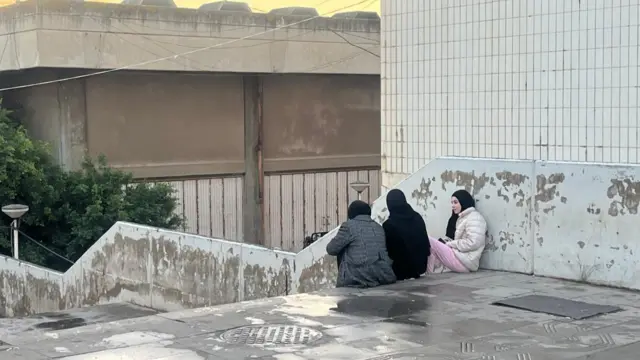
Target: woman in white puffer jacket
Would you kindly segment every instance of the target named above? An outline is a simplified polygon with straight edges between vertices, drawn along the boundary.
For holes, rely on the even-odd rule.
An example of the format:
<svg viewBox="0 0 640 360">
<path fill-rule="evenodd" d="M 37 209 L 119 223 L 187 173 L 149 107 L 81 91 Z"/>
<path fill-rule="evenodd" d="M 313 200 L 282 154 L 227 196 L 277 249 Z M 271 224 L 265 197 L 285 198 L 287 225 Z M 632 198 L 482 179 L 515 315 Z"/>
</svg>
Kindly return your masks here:
<svg viewBox="0 0 640 360">
<path fill-rule="evenodd" d="M 438 239 L 430 237 L 431 253 L 428 263 L 428 272 L 434 272 L 435 268 L 441 265 L 455 272 L 474 272 L 478 270 L 481 258 L 486 242 L 487 225 L 485 219 L 475 208 L 475 199 L 465 190 L 458 190 L 451 196 L 452 214 L 447 225 L 446 237 Z"/>
</svg>

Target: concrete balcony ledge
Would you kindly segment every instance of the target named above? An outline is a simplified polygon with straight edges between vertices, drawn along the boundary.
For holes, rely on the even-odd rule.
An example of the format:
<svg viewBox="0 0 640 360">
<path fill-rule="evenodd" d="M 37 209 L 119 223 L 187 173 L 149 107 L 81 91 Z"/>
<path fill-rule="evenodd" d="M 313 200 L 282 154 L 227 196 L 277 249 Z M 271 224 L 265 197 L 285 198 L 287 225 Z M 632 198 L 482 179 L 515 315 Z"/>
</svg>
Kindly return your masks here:
<svg viewBox="0 0 640 360">
<path fill-rule="evenodd" d="M 380 74 L 380 58 L 370 53 L 380 54 L 380 22 L 372 20 L 355 20 L 316 18 L 308 21 L 297 16 L 284 16 L 222 12 L 205 12 L 192 9 L 150 7 L 86 2 L 31 0 L 0 8 L 0 46 L 12 49 L 0 61 L 2 71 L 42 67 L 99 70 L 127 67 L 131 70 L 210 72 L 359 74 Z"/>
</svg>

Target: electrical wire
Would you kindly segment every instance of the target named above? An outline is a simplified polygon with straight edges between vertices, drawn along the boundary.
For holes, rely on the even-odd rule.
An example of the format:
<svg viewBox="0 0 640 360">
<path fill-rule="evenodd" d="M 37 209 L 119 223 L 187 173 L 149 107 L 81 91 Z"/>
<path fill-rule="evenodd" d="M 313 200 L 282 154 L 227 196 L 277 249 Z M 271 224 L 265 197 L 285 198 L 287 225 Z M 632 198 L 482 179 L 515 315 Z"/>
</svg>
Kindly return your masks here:
<svg viewBox="0 0 640 360">
<path fill-rule="evenodd" d="M 222 50 L 246 48 L 256 47 L 284 41 L 290 41 L 291 39 L 306 35 L 310 33 L 316 32 L 316 30 L 309 30 L 304 32 L 281 39 L 275 40 L 266 40 L 262 42 L 254 44 L 234 46 L 224 47 L 219 47 L 215 50 Z M 179 46 L 181 47 L 194 49 L 201 48 L 201 46 L 196 46 L 188 45 L 172 42 L 165 41 L 161 41 L 156 39 L 148 39 L 151 41 L 164 44 L 171 45 Z M 314 42 L 317 43 L 327 43 L 325 42 Z M 334 41 L 329 43 L 335 43 Z"/>
<path fill-rule="evenodd" d="M 17 231 L 24 237 L 43 249 L 59 258 L 66 261 L 73 265 L 74 263 L 73 261 L 61 255 L 50 249 L 43 244 L 36 240 L 32 238 L 20 230 Z"/>
<path fill-rule="evenodd" d="M 344 33 L 354 37 L 359 38 L 364 40 L 368 40 L 371 41 L 366 44 L 375 44 L 379 45 L 380 44 L 379 40 L 374 39 L 364 36 L 360 35 L 356 35 L 354 32 L 342 31 L 340 32 L 343 33 Z"/>
<path fill-rule="evenodd" d="M 365 53 L 362 51 L 358 51 L 356 52 L 351 54 L 344 57 L 309 68 L 302 71 L 301 73 L 312 73 L 325 68 L 342 63 L 355 58 Z"/>
<path fill-rule="evenodd" d="M 14 245 L 13 241 L 11 237 L 12 237 L 11 233 L 13 230 L 13 226 L 0 226 L 0 229 L 9 229 L 10 231 L 10 237 L 9 241 L 11 246 L 11 255 L 15 254 L 14 253 Z"/>
<path fill-rule="evenodd" d="M 171 42 L 154 39 L 149 36 L 134 29 L 130 26 L 120 21 L 129 31 L 121 31 L 118 33 L 110 31 L 105 33 L 111 34 L 151 55 L 158 57 L 162 56 L 147 48 L 132 41 L 127 39 L 123 34 L 133 34 L 141 37 L 145 39 L 167 52 L 175 55 L 178 53 L 160 44 L 172 45 L 192 49 L 199 49 L 203 46 L 192 46 Z M 306 35 L 315 31 L 310 30 L 295 35 L 289 36 L 284 39 L 270 40 L 254 44 L 246 45 L 223 47 L 218 47 L 215 49 L 229 49 L 248 48 L 266 45 L 277 42 L 284 41 L 289 41 L 294 38 Z M 57 14 L 77 17 L 77 16 L 89 18 L 99 23 L 106 18 L 82 14 Z M 379 55 L 374 53 L 366 49 L 362 49 L 359 45 L 353 43 L 338 33 L 334 29 L 332 31 L 350 45 L 361 49 L 368 52 L 379 58 Z M 376 40 L 371 38 L 345 31 L 340 32 L 358 38 L 371 41 L 375 44 L 379 44 Z M 205 71 L 210 67 L 192 59 L 187 58 L 188 61 L 200 65 L 200 68 L 189 64 L 197 70 Z M 219 32 L 234 31 L 240 29 L 245 29 L 254 26 L 251 25 L 219 30 Z M 171 61 L 186 68 L 189 67 L 186 63 L 175 61 L 178 59 L 172 59 Z M 150 29 L 161 30 L 160 28 L 141 24 L 136 25 Z M 320 68 L 324 68 L 343 59 L 340 59 L 330 62 L 325 65 L 320 65 Z M 6 41 L 0 60 L 1 61 L 9 41 Z M 186 30 L 174 29 L 178 32 L 191 32 L 191 30 Z M 111 26 L 117 30 L 122 30 L 112 24 Z M 122 20 L 122 18 L 116 18 L 108 17 L 112 19 Z M 373 44 L 370 42 L 365 44 Z"/>
<path fill-rule="evenodd" d="M 134 35 L 143 37 L 153 42 L 184 47 L 194 49 L 199 49 L 203 46 L 192 46 L 168 41 L 164 41 L 150 38 L 150 36 L 171 36 L 172 34 L 164 33 L 152 34 L 143 33 L 134 29 L 132 25 L 120 24 L 130 30 L 124 31 L 124 30 L 117 33 L 112 31 L 90 31 L 90 32 L 111 34 L 116 35 Z M 264 42 L 256 44 L 224 47 L 222 45 L 216 49 L 231 49 L 252 47 L 259 46 L 281 41 L 287 41 L 293 38 L 299 37 L 318 30 L 313 29 L 281 39 L 269 40 L 264 40 Z M 96 16 L 80 14 L 55 14 L 58 16 L 81 17 L 85 17 L 100 23 L 105 19 L 116 20 L 122 20 L 122 18 Z M 352 31 L 339 31 L 339 33 L 369 41 L 363 44 L 379 44 L 378 40 L 363 35 L 359 35 Z M 178 35 L 172 35 L 180 38 L 203 39 L 211 39 L 218 40 L 222 38 L 213 38 L 210 36 L 200 36 Z M 256 27 L 251 24 L 246 26 L 242 26 L 219 30 L 218 32 L 221 33 Z M 136 24 L 136 27 L 141 27 L 158 30 L 164 30 L 162 29 L 142 24 Z M 312 41 L 316 43 L 340 43 L 331 41 Z M 175 32 L 192 32 L 192 30 L 184 30 L 176 29 Z M 111 24 L 110 26 L 118 30 L 117 26 Z M 1 36 L 14 34 L 12 33 L 0 34 Z M 334 32 L 337 30 L 329 30 Z"/>
<path fill-rule="evenodd" d="M 0 64 L 1 64 L 5 54 L 5 52 L 7 48 L 9 41 L 10 40 L 8 36 L 6 37 L 6 41 L 5 43 L 1 54 L 0 55 Z"/>
<path fill-rule="evenodd" d="M 55 16 L 66 16 L 76 18 L 80 17 L 89 18 L 98 22 L 101 22 L 105 20 L 115 20 L 119 22 L 124 26 L 125 25 L 122 20 L 138 20 L 133 18 L 127 18 L 107 16 L 95 16 L 83 14 L 69 13 L 71 14 L 60 14 L 56 13 Z M 178 35 L 175 33 L 193 33 L 193 30 L 172 29 L 170 33 L 164 33 L 150 34 L 148 35 L 163 36 L 171 35 L 179 37 L 202 38 L 211 39 L 210 36 Z M 378 39 L 373 39 L 362 35 L 358 35 L 356 31 L 340 31 L 340 33 L 348 34 L 348 35 L 375 43 L 379 43 Z M 217 33 L 222 33 L 246 29 L 260 26 L 250 25 L 243 26 L 240 26 L 218 30 Z M 141 23 L 139 23 L 134 26 L 157 31 L 162 31 L 166 29 L 148 25 Z M 140 32 L 127 25 L 127 27 L 131 29 L 131 34 L 144 34 Z M 0 36 L 8 36 L 13 34 L 14 32 L 1 33 Z M 220 47 L 226 49 L 240 48 L 245 46 L 239 46 L 235 47 Z M 184 45 L 168 42 L 162 42 L 167 44 Z M 311 30 L 307 32 L 313 32 L 317 30 Z M 201 48 L 199 47 L 189 47 L 192 48 Z M 205 23 L 196 23 L 200 25 Z M 89 31 L 93 33 L 98 31 Z M 115 27 L 112 23 L 110 26 Z M 298 35 L 294 35 L 293 37 L 300 36 Z M 249 45 L 248 47 L 255 46 L 253 45 Z M 126 34 L 128 32 L 122 32 Z"/>
<path fill-rule="evenodd" d="M 333 33 L 341 38 L 350 45 L 354 47 L 358 48 L 371 54 L 376 57 L 380 58 L 380 55 L 373 52 L 368 49 L 365 48 L 351 42 L 346 38 L 344 36 L 333 30 L 331 30 Z"/>
<path fill-rule="evenodd" d="M 370 50 L 359 46 L 355 46 L 359 51 L 341 58 L 323 63 L 301 71 L 301 73 L 311 73 L 335 65 L 342 63 L 355 58 L 365 53 L 370 54 L 378 58 L 381 57 Z M 287 41 L 291 38 L 304 35 L 313 32 L 312 30 L 300 34 L 289 37 L 284 40 L 269 41 L 261 43 L 248 45 L 224 48 L 227 49 L 244 48 L 261 46 L 280 41 Z M 152 42 L 157 42 L 180 46 L 191 48 L 198 48 L 175 43 L 163 42 L 153 39 L 145 37 Z M 377 49 L 379 48 L 378 44 L 372 43 L 367 43 L 373 45 L 370 49 Z M 152 52 L 144 48 L 140 47 L 141 49 L 150 53 Z M 125 40 L 135 46 L 139 46 L 130 41 Z M 170 50 L 161 46 L 161 47 L 169 52 L 173 52 Z M 204 69 L 198 69 L 196 70 L 209 71 Z M 216 48 L 219 49 L 223 49 L 223 48 Z M 158 56 L 160 55 L 154 54 Z"/>
<path fill-rule="evenodd" d="M 43 249 L 57 257 L 68 262 L 73 265 L 75 263 L 74 262 L 67 258 L 50 249 L 46 246 L 40 242 L 34 239 L 20 230 L 18 230 L 19 234 L 23 237 L 32 242 Z M 0 229 L 8 229 L 12 231 L 13 231 L 13 226 L 0 226 Z M 14 254 L 13 243 L 13 242 L 10 238 L 12 255 Z"/>
<path fill-rule="evenodd" d="M 98 17 L 79 13 L 56 13 L 58 12 L 50 14 L 57 16 L 66 16 L 76 18 L 80 17 L 97 18 L 101 20 L 114 20 L 119 22 L 123 22 L 123 20 L 139 20 L 139 19 L 130 17 L 114 16 L 106 16 L 102 15 Z M 219 30 L 218 32 L 222 33 L 230 31 L 234 31 L 254 27 L 260 27 L 253 25 L 244 25 L 231 28 Z M 158 31 L 165 31 L 167 28 L 153 26 L 143 23 L 136 23 L 137 27 L 145 28 Z M 170 30 L 170 34 L 183 33 L 192 33 L 193 29 L 183 29 L 175 28 Z M 367 40 L 375 41 L 376 40 L 360 35 L 355 35 L 354 32 L 344 31 L 344 33 Z M 313 6 L 313 7 L 317 7 L 334 0 L 326 0 L 322 2 Z M 177 23 L 181 24 L 181 22 L 167 19 L 163 19 L 164 22 L 171 23 Z M 202 24 L 209 24 L 204 22 L 191 23 L 196 27 Z M 251 8 L 263 13 L 267 13 L 268 12 L 261 9 Z M 373 4 L 376 0 L 372 0 L 370 3 L 365 5 L 365 8 Z M 9 35 L 14 32 L 8 32 L 6 33 L 0 34 L 0 36 Z M 340 9 L 325 13 L 325 15 L 342 10 Z M 170 35 L 167 33 L 162 33 L 156 35 Z M 209 12 L 202 12 L 202 14 L 206 14 Z M 178 35 L 182 37 L 186 35 Z"/>
<path fill-rule="evenodd" d="M 201 46 L 192 46 L 171 42 L 157 40 L 146 35 L 135 31 L 132 27 L 128 26 L 126 27 L 131 30 L 133 34 L 141 37 L 170 53 L 176 54 L 175 52 L 160 44 L 164 44 L 178 46 L 194 49 L 201 48 Z M 284 39 L 274 40 L 270 40 L 255 44 L 235 46 L 225 47 L 219 47 L 215 50 L 230 49 L 248 48 L 261 46 L 283 41 L 289 41 L 294 38 L 302 36 L 314 32 L 314 30 L 309 30 L 295 35 L 289 36 Z M 305 70 L 302 72 L 311 71 L 316 71 L 330 66 L 334 64 L 343 62 L 356 57 L 362 53 L 359 52 L 354 54 L 313 67 L 309 70 Z M 379 58 L 381 56 L 376 54 L 370 50 L 353 43 L 334 30 L 330 30 L 333 32 L 348 44 L 359 49 Z M 107 32 L 114 35 L 115 35 L 124 41 L 134 46 L 138 47 L 142 50 L 155 56 L 161 56 L 125 38 L 118 33 L 112 32 Z M 189 60 L 205 68 L 209 67 L 194 60 L 186 58 Z M 359 36 L 355 36 L 367 40 L 375 40 L 373 39 Z M 173 61 L 177 64 L 187 67 L 186 64 Z M 206 71 L 204 68 L 196 68 L 197 70 Z M 343 43 L 341 42 L 321 42 L 324 43 Z M 378 45 L 380 43 L 365 43 L 368 44 Z M 95 20 L 98 18 L 90 16 L 89 17 Z M 118 28 L 112 25 L 116 30 L 120 30 Z M 378 46 L 373 47 L 378 49 Z"/>
<path fill-rule="evenodd" d="M 249 7 L 253 10 L 256 10 L 261 13 L 266 13 L 268 12 L 262 9 L 251 6 Z"/>
<path fill-rule="evenodd" d="M 17 42 L 17 34 L 15 33 L 13 33 L 13 44 L 16 62 L 18 66 L 18 69 L 21 69 L 20 58 L 18 53 Z M 8 42 L 8 37 L 7 40 Z"/>
<path fill-rule="evenodd" d="M 170 49 L 160 44 L 164 44 L 178 46 L 195 49 L 202 47 L 189 46 L 172 42 L 165 42 L 154 39 L 144 34 L 137 32 L 131 26 L 126 26 L 134 35 L 142 37 L 150 42 L 166 51 L 175 55 L 176 53 Z M 271 40 L 255 44 L 237 46 L 223 47 L 216 48 L 216 50 L 246 48 L 261 46 L 283 41 L 289 41 L 294 38 L 299 37 L 314 32 L 314 30 L 309 30 L 295 35 L 289 36 L 284 39 L 275 40 Z M 122 40 L 154 56 L 161 57 L 161 55 L 155 53 L 150 50 L 127 39 L 119 33 L 113 32 L 107 32 L 116 36 Z M 318 65 L 312 69 L 316 70 L 325 68 L 332 65 L 358 56 L 360 53 L 335 60 L 324 64 Z M 346 43 L 359 49 L 367 52 L 379 58 L 379 55 L 374 53 L 367 49 L 352 43 L 335 31 L 331 30 L 343 39 Z M 185 59 L 202 66 L 200 68 L 196 67 L 196 70 L 207 71 L 208 66 L 196 61 L 192 59 L 187 58 Z M 188 65 L 184 63 L 179 63 L 173 59 L 173 62 L 186 68 Z M 95 17 L 89 15 L 88 17 L 94 20 L 100 20 Z M 325 43 L 343 43 L 341 42 L 322 42 Z M 112 25 L 117 30 L 121 30 L 116 27 Z"/>
<path fill-rule="evenodd" d="M 217 44 L 212 46 L 192 50 L 171 56 L 159 58 L 138 63 L 111 69 L 59 79 L 23 85 L 0 88 L 0 92 L 27 88 L 63 82 L 95 76 L 106 74 L 152 64 L 171 59 L 177 59 L 177 57 L 184 56 L 237 42 L 253 38 L 257 36 L 267 34 L 272 32 L 304 23 L 323 16 L 324 15 L 317 15 L 312 17 L 268 30 Z M 358 2 L 324 14 L 336 12 L 354 7 L 368 2 L 372 4 L 372 1 L 366 0 L 362 0 Z"/>
<path fill-rule="evenodd" d="M 112 32 L 111 31 L 107 34 L 111 34 L 117 37 L 123 41 L 128 43 L 156 57 L 162 57 L 162 56 L 148 49 L 129 40 L 120 33 Z M 154 42 L 154 40 L 147 36 L 143 34 L 137 32 L 129 26 L 122 24 L 123 26 L 127 26 L 134 34 L 150 41 L 150 42 Z M 183 59 L 187 61 L 201 66 L 206 68 L 206 65 L 192 59 L 188 58 Z M 186 63 L 182 62 L 178 62 L 177 59 L 171 59 L 171 61 L 181 66 L 187 68 L 190 66 Z M 172 54 L 175 55 L 177 54 L 164 46 L 157 43 L 155 45 Z M 199 70 L 203 71 L 206 69 L 197 67 L 195 68 Z M 120 30 L 113 25 L 111 26 L 117 30 Z M 97 18 L 89 17 L 95 20 Z M 192 64 L 191 64 L 191 67 L 196 67 Z"/>
<path fill-rule="evenodd" d="M 314 7 L 316 8 L 325 4 L 333 0 L 325 0 L 313 6 Z"/>
</svg>

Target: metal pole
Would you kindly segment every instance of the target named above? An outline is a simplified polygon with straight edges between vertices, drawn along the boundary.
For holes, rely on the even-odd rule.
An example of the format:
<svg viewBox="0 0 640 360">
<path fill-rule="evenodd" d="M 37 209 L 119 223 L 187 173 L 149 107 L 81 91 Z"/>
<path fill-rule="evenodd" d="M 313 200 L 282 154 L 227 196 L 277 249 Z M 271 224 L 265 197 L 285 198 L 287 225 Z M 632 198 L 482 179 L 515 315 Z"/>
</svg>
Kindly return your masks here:
<svg viewBox="0 0 640 360">
<path fill-rule="evenodd" d="M 357 193 L 358 199 L 359 200 L 361 200 L 361 194 L 363 193 L 359 192 Z"/>
<path fill-rule="evenodd" d="M 16 219 L 12 222 L 13 236 L 13 243 L 14 257 L 17 261 L 19 258 L 19 254 L 18 239 L 19 235 L 18 226 L 18 219 Z"/>
</svg>

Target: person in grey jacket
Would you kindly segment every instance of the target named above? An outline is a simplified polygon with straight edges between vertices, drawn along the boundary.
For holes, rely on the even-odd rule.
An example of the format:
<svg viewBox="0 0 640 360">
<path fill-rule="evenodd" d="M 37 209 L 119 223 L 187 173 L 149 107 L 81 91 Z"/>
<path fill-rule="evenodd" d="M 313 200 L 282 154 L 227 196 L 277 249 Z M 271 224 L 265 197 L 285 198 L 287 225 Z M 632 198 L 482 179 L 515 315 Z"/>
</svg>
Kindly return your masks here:
<svg viewBox="0 0 640 360">
<path fill-rule="evenodd" d="M 358 200 L 351 203 L 348 209 L 348 220 L 341 225 L 337 234 L 327 245 L 327 254 L 338 257 L 338 276 L 336 287 L 352 287 L 365 288 L 394 283 L 397 280 L 392 268 L 392 261 L 387 252 L 384 229 L 371 218 L 371 207 L 365 202 Z"/>
</svg>

